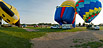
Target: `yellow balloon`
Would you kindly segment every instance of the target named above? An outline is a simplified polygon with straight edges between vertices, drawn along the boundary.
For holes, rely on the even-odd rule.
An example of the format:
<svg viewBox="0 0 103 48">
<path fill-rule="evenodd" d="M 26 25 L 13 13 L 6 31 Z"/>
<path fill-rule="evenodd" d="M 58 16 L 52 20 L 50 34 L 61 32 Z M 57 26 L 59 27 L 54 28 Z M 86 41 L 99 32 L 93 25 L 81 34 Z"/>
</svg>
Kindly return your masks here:
<svg viewBox="0 0 103 48">
<path fill-rule="evenodd" d="M 77 3 L 73 0 L 66 0 L 69 1 L 74 1 L 72 2 Z"/>
<path fill-rule="evenodd" d="M 75 9 L 75 1 L 71 0 L 67 1 L 64 1 L 61 5 L 60 7 L 74 7 Z"/>
<path fill-rule="evenodd" d="M 1 8 L 0 6 L 0 17 L 2 17 L 2 19 L 6 22 L 10 24 L 14 24 L 18 22 L 20 18 L 19 15 L 19 14 L 16 8 L 12 6 L 1 0 L 0 1 L 1 6 L 0 4 Z"/>
</svg>

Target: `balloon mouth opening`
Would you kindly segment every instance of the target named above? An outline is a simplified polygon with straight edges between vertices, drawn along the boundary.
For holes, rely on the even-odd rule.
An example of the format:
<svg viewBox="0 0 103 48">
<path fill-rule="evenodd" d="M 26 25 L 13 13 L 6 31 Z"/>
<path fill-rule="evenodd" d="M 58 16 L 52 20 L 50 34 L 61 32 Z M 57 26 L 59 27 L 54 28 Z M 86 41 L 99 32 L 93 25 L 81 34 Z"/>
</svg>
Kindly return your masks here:
<svg viewBox="0 0 103 48">
<path fill-rule="evenodd" d="M 17 27 L 21 27 L 20 22 L 20 18 L 14 25 L 19 26 Z"/>
</svg>

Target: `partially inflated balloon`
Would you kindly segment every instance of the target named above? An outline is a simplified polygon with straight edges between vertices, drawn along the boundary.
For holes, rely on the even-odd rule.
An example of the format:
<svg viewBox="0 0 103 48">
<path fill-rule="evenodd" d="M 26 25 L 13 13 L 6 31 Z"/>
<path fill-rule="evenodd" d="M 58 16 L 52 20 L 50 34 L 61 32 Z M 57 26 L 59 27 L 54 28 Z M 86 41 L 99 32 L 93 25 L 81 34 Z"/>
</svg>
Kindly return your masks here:
<svg viewBox="0 0 103 48">
<path fill-rule="evenodd" d="M 10 24 L 16 25 L 19 26 L 20 25 L 19 22 L 20 19 L 19 14 L 16 8 L 8 4 L 2 0 L 0 0 L 0 17 L 6 22 Z"/>
<path fill-rule="evenodd" d="M 75 6 L 75 2 L 72 0 L 68 0 L 70 1 L 66 1 L 61 4 L 61 6 L 57 7 L 55 15 L 55 21 L 59 23 L 60 25 L 65 24 L 73 24 L 73 27 L 75 27 L 75 16 L 76 18 L 75 12 L 75 8 L 74 10 Z"/>
<path fill-rule="evenodd" d="M 102 7 L 101 2 L 98 0 L 79 0 L 76 4 L 76 9 L 77 13 L 81 16 L 86 23 L 90 23 L 100 12 Z"/>
</svg>

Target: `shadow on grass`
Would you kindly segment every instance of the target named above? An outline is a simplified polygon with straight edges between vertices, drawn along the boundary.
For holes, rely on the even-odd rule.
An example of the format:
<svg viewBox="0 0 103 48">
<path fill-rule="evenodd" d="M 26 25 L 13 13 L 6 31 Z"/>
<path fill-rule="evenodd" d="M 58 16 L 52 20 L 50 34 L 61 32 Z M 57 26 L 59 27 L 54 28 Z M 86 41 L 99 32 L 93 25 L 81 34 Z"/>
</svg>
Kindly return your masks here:
<svg viewBox="0 0 103 48">
<path fill-rule="evenodd" d="M 2 30 L 14 32 L 29 32 L 21 28 L 15 27 L 0 27 L 0 30 Z"/>
<path fill-rule="evenodd" d="M 29 39 L 20 38 L 10 35 L 4 33 L 0 31 L 0 48 L 30 48 L 31 47 L 31 43 L 29 43 Z"/>
<path fill-rule="evenodd" d="M 31 48 L 31 45 L 30 40 L 34 38 L 40 37 L 46 34 L 47 33 L 41 32 L 28 32 L 25 30 L 21 28 L 17 28 L 11 27 L 9 28 L 0 28 L 0 48 Z"/>
</svg>

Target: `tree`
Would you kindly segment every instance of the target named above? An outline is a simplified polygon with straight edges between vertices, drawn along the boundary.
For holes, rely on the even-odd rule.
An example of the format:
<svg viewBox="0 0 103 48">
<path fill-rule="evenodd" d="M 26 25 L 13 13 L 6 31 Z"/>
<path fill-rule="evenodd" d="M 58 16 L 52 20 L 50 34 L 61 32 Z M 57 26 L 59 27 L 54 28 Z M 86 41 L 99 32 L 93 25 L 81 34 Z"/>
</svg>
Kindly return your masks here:
<svg viewBox="0 0 103 48">
<path fill-rule="evenodd" d="M 83 27 L 87 24 L 83 23 Z"/>
<path fill-rule="evenodd" d="M 81 23 L 79 23 L 79 26 L 81 26 Z"/>
<path fill-rule="evenodd" d="M 91 25 L 94 25 L 92 22 Z"/>
<path fill-rule="evenodd" d="M 79 23 L 79 26 L 81 26 L 81 23 Z"/>
<path fill-rule="evenodd" d="M 103 23 L 102 23 L 100 24 L 99 25 L 99 26 L 103 26 Z"/>
<path fill-rule="evenodd" d="M 38 23 L 38 25 L 44 25 L 44 23 Z"/>
</svg>

